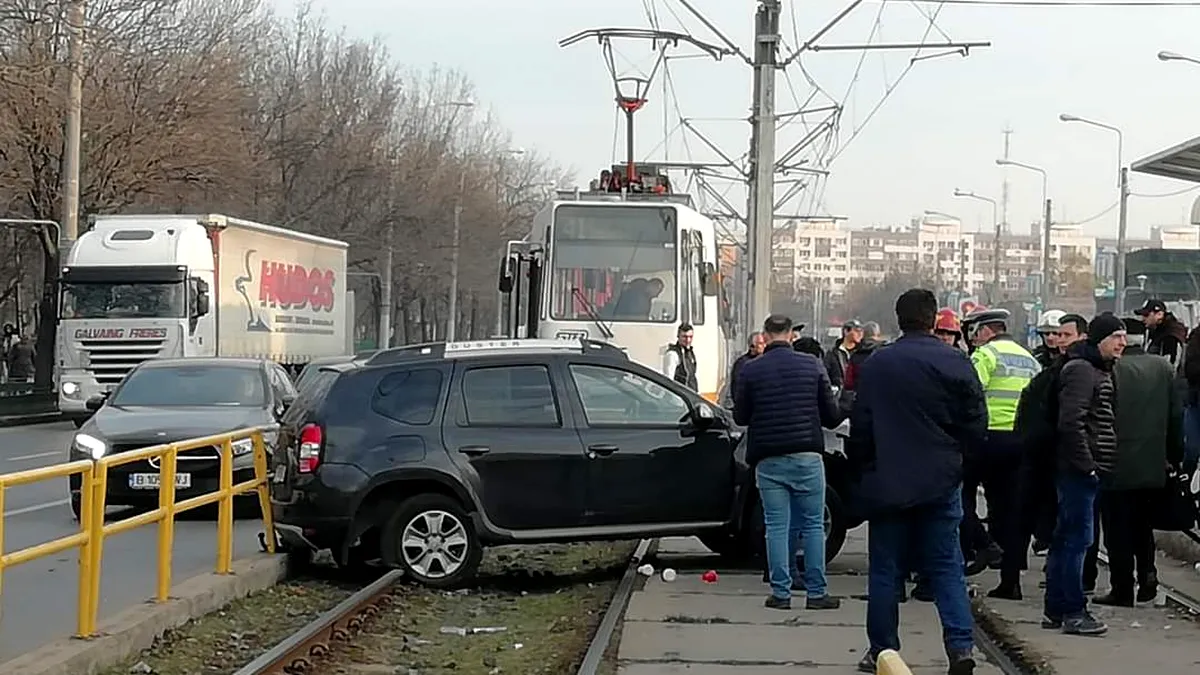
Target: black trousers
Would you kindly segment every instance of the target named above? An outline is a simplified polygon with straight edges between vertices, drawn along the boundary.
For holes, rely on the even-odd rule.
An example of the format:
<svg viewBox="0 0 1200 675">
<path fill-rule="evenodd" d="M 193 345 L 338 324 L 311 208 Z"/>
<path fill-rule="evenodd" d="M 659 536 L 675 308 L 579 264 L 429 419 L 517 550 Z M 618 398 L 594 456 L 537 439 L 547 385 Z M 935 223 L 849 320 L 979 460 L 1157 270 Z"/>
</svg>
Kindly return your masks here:
<svg viewBox="0 0 1200 675">
<path fill-rule="evenodd" d="M 963 495 L 964 523 L 973 546 L 978 546 L 986 535 L 1002 548 L 1004 554 L 1001 565 L 1001 583 L 1018 583 L 1020 571 L 1026 567 L 1029 533 L 1023 525 L 1023 510 L 1021 501 L 1022 455 L 1020 443 L 1012 432 L 990 431 L 988 441 L 984 449 L 966 461 Z M 985 536 L 977 515 L 977 493 L 982 484 L 988 507 L 988 528 Z M 975 523 L 966 525 L 968 517 Z"/>
<path fill-rule="evenodd" d="M 1102 530 L 1102 522 L 1099 505 L 1101 492 L 1096 501 L 1093 514 L 1093 540 L 1085 554 L 1082 578 L 1084 591 L 1090 591 L 1095 590 L 1098 576 L 1098 553 Z"/>
<path fill-rule="evenodd" d="M 1140 586 L 1156 578 L 1155 557 L 1155 545 L 1151 523 L 1153 490 L 1125 490 L 1103 491 L 1099 494 L 1100 504 L 1100 514 L 1104 532 L 1104 543 L 1109 559 L 1110 583 L 1114 594 L 1133 596 L 1135 578 Z"/>
</svg>

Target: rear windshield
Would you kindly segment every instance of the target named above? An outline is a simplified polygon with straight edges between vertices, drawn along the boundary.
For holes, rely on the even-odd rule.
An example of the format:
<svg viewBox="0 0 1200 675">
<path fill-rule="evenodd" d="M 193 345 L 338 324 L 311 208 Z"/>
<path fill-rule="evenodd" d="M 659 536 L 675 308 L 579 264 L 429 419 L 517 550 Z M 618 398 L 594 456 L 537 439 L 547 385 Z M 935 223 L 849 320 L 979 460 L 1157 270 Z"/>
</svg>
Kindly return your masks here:
<svg viewBox="0 0 1200 675">
<path fill-rule="evenodd" d="M 173 407 L 178 406 L 192 406 L 265 407 L 267 398 L 267 381 L 261 369 L 255 368 L 207 365 L 182 365 L 167 367 L 158 366 L 137 369 L 126 378 L 111 398 L 110 404 L 118 406 Z"/>
<path fill-rule="evenodd" d="M 303 384 L 303 389 L 298 385 L 298 395 L 281 420 L 283 424 L 293 424 L 301 422 L 321 404 L 339 375 L 337 371 L 321 368 L 317 368 L 309 373 Z"/>
</svg>

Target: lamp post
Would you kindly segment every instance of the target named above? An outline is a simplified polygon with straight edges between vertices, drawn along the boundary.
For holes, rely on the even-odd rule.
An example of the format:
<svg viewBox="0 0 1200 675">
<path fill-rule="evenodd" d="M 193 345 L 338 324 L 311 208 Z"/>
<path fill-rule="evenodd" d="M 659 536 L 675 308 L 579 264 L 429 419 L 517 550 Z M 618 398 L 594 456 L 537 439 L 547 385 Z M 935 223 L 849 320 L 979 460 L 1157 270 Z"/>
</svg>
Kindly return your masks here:
<svg viewBox="0 0 1200 675">
<path fill-rule="evenodd" d="M 1128 177 L 1128 170 L 1123 161 L 1123 132 L 1118 128 L 1108 124 L 1064 113 L 1059 116 L 1060 122 L 1076 122 L 1111 131 L 1117 135 L 1118 168 L 1119 214 L 1116 263 L 1114 269 L 1115 312 L 1118 316 L 1124 313 L 1124 300 L 1127 217 L 1127 206 L 1130 193 Z M 1170 52 L 1163 52 L 1158 56 L 1162 57 Z"/>
<path fill-rule="evenodd" d="M 1046 171 L 1042 168 L 1008 159 L 1003 158 L 995 160 L 998 166 L 1012 166 L 1036 172 L 1042 175 L 1043 232 L 1041 269 L 1042 283 L 1042 291 L 1043 301 L 1048 301 L 1050 288 L 1049 262 L 1050 258 L 1050 225 L 1051 215 L 1047 192 L 1048 176 Z"/>
<path fill-rule="evenodd" d="M 994 303 L 994 296 L 997 292 L 999 287 L 1000 253 L 1000 244 L 1001 228 L 997 212 L 998 205 L 996 200 L 970 191 L 963 191 L 956 188 L 952 194 L 956 197 L 967 198 L 986 202 L 991 204 L 993 217 L 993 260 L 992 291 L 988 300 L 989 304 Z"/>
<path fill-rule="evenodd" d="M 1184 55 L 1174 52 L 1165 50 L 1158 52 L 1157 57 L 1160 61 L 1181 61 L 1190 62 L 1196 64 L 1200 64 L 1200 59 Z"/>
</svg>

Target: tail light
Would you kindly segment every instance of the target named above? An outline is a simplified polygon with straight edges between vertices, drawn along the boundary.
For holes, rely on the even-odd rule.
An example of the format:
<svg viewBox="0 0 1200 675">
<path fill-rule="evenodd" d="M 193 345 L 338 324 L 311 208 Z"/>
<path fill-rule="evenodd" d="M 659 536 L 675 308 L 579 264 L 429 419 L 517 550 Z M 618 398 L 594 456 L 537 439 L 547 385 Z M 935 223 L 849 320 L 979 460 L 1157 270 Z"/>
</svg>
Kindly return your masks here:
<svg viewBox="0 0 1200 675">
<path fill-rule="evenodd" d="M 298 472 L 302 474 L 313 473 L 320 464 L 320 454 L 323 444 L 323 432 L 320 426 L 316 424 L 307 424 L 300 430 L 298 452 Z"/>
</svg>

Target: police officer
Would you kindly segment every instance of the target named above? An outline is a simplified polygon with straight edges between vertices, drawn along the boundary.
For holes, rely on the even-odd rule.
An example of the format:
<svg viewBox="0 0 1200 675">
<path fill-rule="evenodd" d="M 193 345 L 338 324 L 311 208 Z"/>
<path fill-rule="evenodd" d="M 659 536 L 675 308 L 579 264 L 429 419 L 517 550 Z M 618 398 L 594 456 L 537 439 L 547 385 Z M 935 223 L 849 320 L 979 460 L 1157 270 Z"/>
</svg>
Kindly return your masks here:
<svg viewBox="0 0 1200 675">
<path fill-rule="evenodd" d="M 1006 331 L 1010 313 L 1004 309 L 985 309 L 972 312 L 963 319 L 964 330 L 975 349 L 970 357 L 984 391 L 988 415 L 988 440 L 969 462 L 967 469 L 969 480 L 964 483 L 964 511 L 974 514 L 976 485 L 982 484 L 988 501 L 990 535 L 1002 552 L 1000 563 L 1000 584 L 988 593 L 988 597 L 1021 600 L 1020 571 L 1025 568 L 1028 543 L 1021 527 L 1019 501 L 1019 481 L 1022 453 L 1021 444 L 1013 431 L 1017 408 L 1021 393 L 1041 368 L 1036 358 Z M 993 548 L 988 557 L 995 559 Z"/>
</svg>

